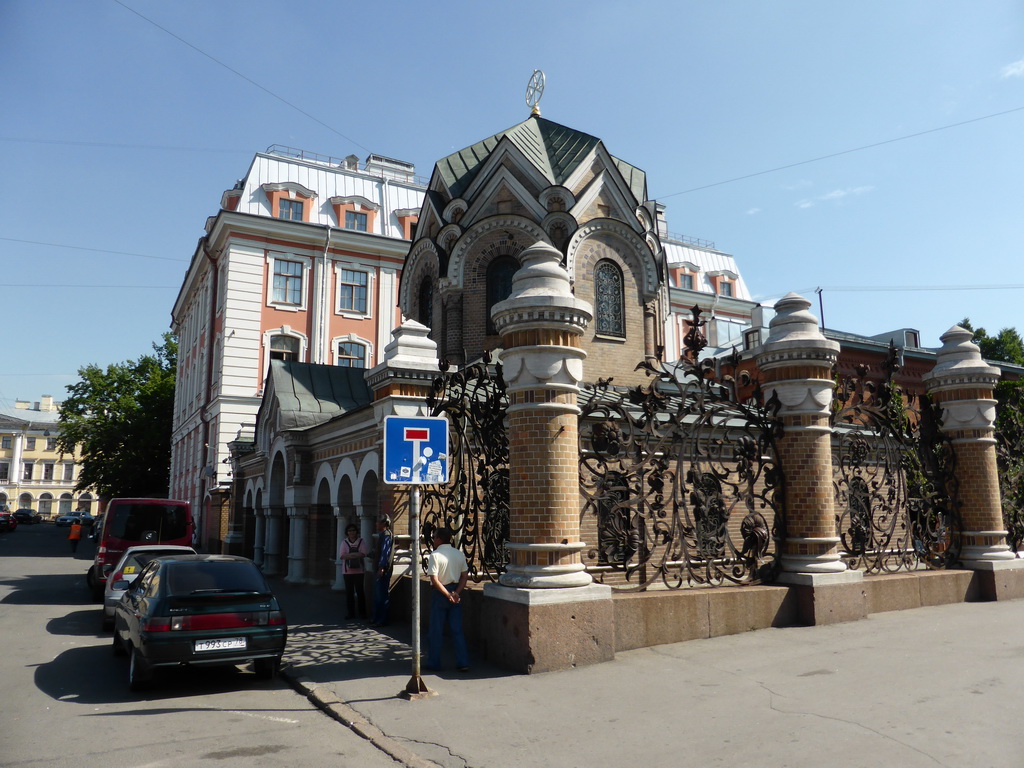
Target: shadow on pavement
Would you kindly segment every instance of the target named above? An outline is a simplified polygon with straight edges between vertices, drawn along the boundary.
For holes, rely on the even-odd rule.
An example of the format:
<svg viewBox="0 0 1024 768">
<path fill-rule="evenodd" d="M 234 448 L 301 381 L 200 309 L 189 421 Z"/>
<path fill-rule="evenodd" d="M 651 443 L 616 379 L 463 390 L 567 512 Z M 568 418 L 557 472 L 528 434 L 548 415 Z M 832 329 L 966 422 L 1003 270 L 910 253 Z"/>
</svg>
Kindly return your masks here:
<svg viewBox="0 0 1024 768">
<path fill-rule="evenodd" d="M 55 605 L 90 605 L 91 601 L 83 570 L 82 574 L 34 574 L 0 579 L 0 585 L 9 587 L 12 591 L 3 597 L 0 603 L 8 604 Z"/>
</svg>

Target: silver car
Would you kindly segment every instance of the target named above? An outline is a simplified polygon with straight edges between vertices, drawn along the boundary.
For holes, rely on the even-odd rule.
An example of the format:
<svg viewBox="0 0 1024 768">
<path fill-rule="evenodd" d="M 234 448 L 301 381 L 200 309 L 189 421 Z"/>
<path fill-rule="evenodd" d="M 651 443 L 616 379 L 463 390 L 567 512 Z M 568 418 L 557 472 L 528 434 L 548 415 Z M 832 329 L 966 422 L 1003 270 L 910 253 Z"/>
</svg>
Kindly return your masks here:
<svg viewBox="0 0 1024 768">
<path fill-rule="evenodd" d="M 156 544 L 135 546 L 127 549 L 115 566 L 105 584 L 103 606 L 102 625 L 105 630 L 113 627 L 115 606 L 120 602 L 122 596 L 146 565 L 156 557 L 174 555 L 188 555 L 197 554 L 194 548 L 186 546 Z"/>
</svg>

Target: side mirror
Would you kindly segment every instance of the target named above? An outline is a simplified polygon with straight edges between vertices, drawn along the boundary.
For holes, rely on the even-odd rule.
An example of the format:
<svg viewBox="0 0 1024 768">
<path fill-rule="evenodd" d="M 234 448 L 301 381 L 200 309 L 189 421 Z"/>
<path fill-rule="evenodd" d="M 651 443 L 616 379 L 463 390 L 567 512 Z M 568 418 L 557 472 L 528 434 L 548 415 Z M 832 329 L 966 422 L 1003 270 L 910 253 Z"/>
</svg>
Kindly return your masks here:
<svg viewBox="0 0 1024 768">
<path fill-rule="evenodd" d="M 132 582 L 125 580 L 114 581 L 111 587 L 114 590 L 121 591 L 125 591 L 130 587 Z"/>
</svg>

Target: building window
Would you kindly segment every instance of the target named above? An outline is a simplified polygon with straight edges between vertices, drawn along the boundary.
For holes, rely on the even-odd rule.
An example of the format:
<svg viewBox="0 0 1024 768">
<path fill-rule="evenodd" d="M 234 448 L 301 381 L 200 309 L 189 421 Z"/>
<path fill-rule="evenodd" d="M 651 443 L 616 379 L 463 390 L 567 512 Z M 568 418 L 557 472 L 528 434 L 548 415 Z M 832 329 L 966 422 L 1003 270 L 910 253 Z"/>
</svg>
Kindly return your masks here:
<svg viewBox="0 0 1024 768">
<path fill-rule="evenodd" d="M 0 438 L 0 449 L 9 450 L 12 448 L 12 437 L 9 435 L 5 435 Z"/>
<path fill-rule="evenodd" d="M 340 342 L 338 345 L 338 352 L 337 365 L 343 367 L 365 368 L 366 346 L 357 342 Z"/>
<path fill-rule="evenodd" d="M 25 462 L 23 468 L 23 480 L 28 481 L 33 480 L 33 462 Z"/>
<path fill-rule="evenodd" d="M 31 451 L 36 449 L 36 437 L 27 437 L 26 440 L 26 449 Z"/>
<path fill-rule="evenodd" d="M 358 231 L 367 232 L 367 214 L 350 211 L 346 211 L 345 216 L 345 228 Z"/>
<path fill-rule="evenodd" d="M 360 271 L 345 269 L 341 269 L 339 275 L 339 311 L 345 311 L 356 312 L 365 314 L 367 310 L 367 297 L 368 273 Z"/>
<path fill-rule="evenodd" d="M 289 261 L 275 258 L 274 263 L 273 290 L 273 302 L 296 305 L 301 305 L 303 265 L 299 262 Z"/>
<path fill-rule="evenodd" d="M 52 482 L 54 478 L 54 464 L 50 463 L 45 463 L 43 466 L 43 480 Z"/>
<path fill-rule="evenodd" d="M 718 285 L 718 292 L 721 296 L 732 297 L 733 295 L 733 286 L 731 282 L 721 280 Z"/>
<path fill-rule="evenodd" d="M 56 438 L 51 437 L 47 438 L 47 443 L 46 450 L 51 452 L 56 451 L 57 446 L 57 442 Z"/>
<path fill-rule="evenodd" d="M 0 463 L 0 481 L 9 481 L 10 477 L 10 467 L 9 463 Z"/>
<path fill-rule="evenodd" d="M 299 339 L 290 336 L 280 335 L 276 335 L 271 338 L 270 347 L 270 360 L 298 361 L 300 344 Z"/>
<path fill-rule="evenodd" d="M 492 335 L 497 333 L 496 329 L 491 318 L 491 312 L 494 305 L 506 299 L 511 295 L 512 289 L 513 276 L 520 267 L 518 260 L 511 256 L 499 256 L 488 264 L 486 279 L 487 289 L 487 333 Z"/>
<path fill-rule="evenodd" d="M 598 334 L 625 337 L 623 278 L 622 273 L 617 265 L 609 260 L 600 261 L 595 270 L 595 329 Z"/>
<path fill-rule="evenodd" d="M 278 218 L 288 220 L 299 221 L 303 221 L 303 202 L 298 200 L 283 198 L 278 201 Z"/>
<path fill-rule="evenodd" d="M 679 274 L 678 279 L 679 283 L 678 287 L 683 289 L 694 290 L 694 276 L 691 274 Z"/>
<path fill-rule="evenodd" d="M 426 327 L 431 328 L 433 324 L 433 279 L 429 276 L 424 278 L 420 285 L 418 296 L 418 313 L 417 320 Z"/>
<path fill-rule="evenodd" d="M 74 478 L 74 464 L 65 464 L 63 467 L 63 481 L 72 481 Z"/>
</svg>

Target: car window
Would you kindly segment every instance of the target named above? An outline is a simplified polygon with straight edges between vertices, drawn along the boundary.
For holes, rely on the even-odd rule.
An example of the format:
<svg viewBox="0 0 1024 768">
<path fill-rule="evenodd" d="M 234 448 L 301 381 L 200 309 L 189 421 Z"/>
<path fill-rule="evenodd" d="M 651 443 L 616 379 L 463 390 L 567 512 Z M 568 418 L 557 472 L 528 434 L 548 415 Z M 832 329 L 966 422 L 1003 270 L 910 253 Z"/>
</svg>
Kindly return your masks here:
<svg viewBox="0 0 1024 768">
<path fill-rule="evenodd" d="M 251 562 L 185 562 L 168 563 L 168 593 L 174 595 L 185 595 L 207 591 L 233 591 L 266 593 L 270 591 L 262 574 Z"/>
</svg>

